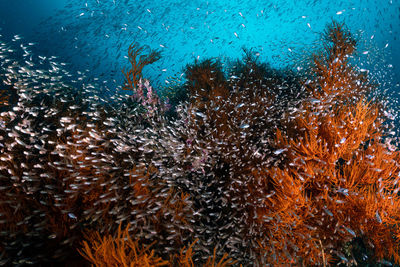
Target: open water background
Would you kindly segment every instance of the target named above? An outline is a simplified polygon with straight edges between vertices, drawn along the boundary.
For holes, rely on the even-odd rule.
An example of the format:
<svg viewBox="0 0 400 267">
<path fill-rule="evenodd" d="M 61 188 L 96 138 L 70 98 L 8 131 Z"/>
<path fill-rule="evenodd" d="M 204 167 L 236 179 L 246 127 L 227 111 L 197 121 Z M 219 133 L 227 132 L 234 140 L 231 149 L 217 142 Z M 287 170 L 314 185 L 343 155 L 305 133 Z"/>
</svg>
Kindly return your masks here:
<svg viewBox="0 0 400 267">
<path fill-rule="evenodd" d="M 4 41 L 9 41 L 17 34 L 21 35 L 26 42 L 35 42 L 34 54 L 45 56 L 57 56 L 59 61 L 67 63 L 71 72 L 88 70 L 89 76 L 96 77 L 112 86 L 122 85 L 121 69 L 128 64 L 126 54 L 130 43 L 135 42 L 153 49 L 159 49 L 162 53 L 162 59 L 145 69 L 145 74 L 159 89 L 167 85 L 171 76 L 181 77 L 185 65 L 197 59 L 215 57 L 235 59 L 242 56 L 242 47 L 251 48 L 260 53 L 260 59 L 278 68 L 287 67 L 301 67 L 301 60 L 319 45 L 320 34 L 328 23 L 333 20 L 344 21 L 355 35 L 359 36 L 359 56 L 364 68 L 370 70 L 373 76 L 379 79 L 384 89 L 395 91 L 400 81 L 400 34 L 400 0 L 360 0 L 318 1 L 314 0 L 236 1 L 210 1 L 162 0 L 158 1 L 106 0 L 0 0 L 0 33 Z"/>
</svg>

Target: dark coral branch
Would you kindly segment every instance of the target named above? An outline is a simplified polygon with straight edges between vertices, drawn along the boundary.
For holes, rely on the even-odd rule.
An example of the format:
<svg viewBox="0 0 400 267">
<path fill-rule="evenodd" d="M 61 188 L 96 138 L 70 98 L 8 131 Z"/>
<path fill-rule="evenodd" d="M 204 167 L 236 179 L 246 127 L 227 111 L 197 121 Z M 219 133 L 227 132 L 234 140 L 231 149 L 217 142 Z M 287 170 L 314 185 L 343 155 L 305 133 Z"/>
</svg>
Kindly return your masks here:
<svg viewBox="0 0 400 267">
<path fill-rule="evenodd" d="M 140 46 L 136 43 L 132 43 L 129 47 L 128 54 L 131 67 L 126 73 L 124 68 L 122 71 L 125 79 L 125 83 L 123 87 L 124 90 L 134 90 L 137 86 L 140 79 L 142 79 L 142 72 L 144 67 L 157 61 L 161 58 L 161 53 L 156 50 L 151 50 L 148 55 L 141 55 L 144 51 L 145 46 Z"/>
</svg>

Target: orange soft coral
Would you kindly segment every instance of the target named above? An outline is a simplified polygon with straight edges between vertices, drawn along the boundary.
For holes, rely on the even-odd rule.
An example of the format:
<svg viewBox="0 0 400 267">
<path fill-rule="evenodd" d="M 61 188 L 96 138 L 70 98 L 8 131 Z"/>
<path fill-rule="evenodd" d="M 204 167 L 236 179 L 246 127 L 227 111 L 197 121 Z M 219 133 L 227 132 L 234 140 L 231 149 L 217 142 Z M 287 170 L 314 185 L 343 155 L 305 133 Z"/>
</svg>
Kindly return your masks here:
<svg viewBox="0 0 400 267">
<path fill-rule="evenodd" d="M 179 254 L 171 255 L 169 260 L 164 260 L 155 254 L 154 250 L 150 250 L 151 246 L 152 245 L 140 247 L 138 241 L 132 239 L 129 230 L 130 226 L 128 225 L 125 230 L 121 230 L 121 224 L 115 237 L 108 235 L 102 237 L 98 232 L 88 235 L 88 241 L 83 241 L 83 248 L 79 251 L 82 256 L 97 267 L 107 266 L 146 266 L 150 267 L 163 266 L 172 266 L 191 267 L 195 266 L 192 259 L 194 255 L 193 248 L 197 240 L 192 243 L 188 248 L 184 247 L 181 249 Z M 216 249 L 214 249 L 214 255 L 210 256 L 204 266 L 205 267 L 222 267 L 234 265 L 236 262 L 229 258 L 227 254 L 217 261 L 216 256 Z"/>
<path fill-rule="evenodd" d="M 91 236 L 88 244 L 87 240 L 83 242 L 83 248 L 80 252 L 82 256 L 92 263 L 99 267 L 126 266 L 136 267 L 143 266 L 163 266 L 168 265 L 168 261 L 162 260 L 162 258 L 155 256 L 153 250 L 150 250 L 150 246 L 144 247 L 140 247 L 137 241 L 132 240 L 128 231 L 129 227 L 122 231 L 120 225 L 116 237 L 114 238 L 110 235 L 101 237 L 99 233 L 96 233 Z"/>
<path fill-rule="evenodd" d="M 301 262 L 309 264 L 326 264 L 344 257 L 343 247 L 357 237 L 361 238 L 366 246 L 374 251 L 375 259 L 392 258 L 400 264 L 398 239 L 399 233 L 397 227 L 400 222 L 399 210 L 400 204 L 397 181 L 400 173 L 399 152 L 389 150 L 381 137 L 383 133 L 382 121 L 379 115 L 379 104 L 367 100 L 367 93 L 371 87 L 365 82 L 359 82 L 360 76 L 354 69 L 348 65 L 347 58 L 354 49 L 354 43 L 341 24 L 334 23 L 327 30 L 326 41 L 332 41 L 332 45 L 325 45 L 326 52 L 314 60 L 315 82 L 308 85 L 313 97 L 303 102 L 301 110 L 295 114 L 290 126 L 298 130 L 285 135 L 278 129 L 276 139 L 277 147 L 276 154 L 285 154 L 285 164 L 257 173 L 260 177 L 273 181 L 275 194 L 265 200 L 265 207 L 257 210 L 259 223 L 264 225 L 268 237 L 260 243 L 261 248 L 269 252 L 269 261 L 277 263 Z"/>
</svg>

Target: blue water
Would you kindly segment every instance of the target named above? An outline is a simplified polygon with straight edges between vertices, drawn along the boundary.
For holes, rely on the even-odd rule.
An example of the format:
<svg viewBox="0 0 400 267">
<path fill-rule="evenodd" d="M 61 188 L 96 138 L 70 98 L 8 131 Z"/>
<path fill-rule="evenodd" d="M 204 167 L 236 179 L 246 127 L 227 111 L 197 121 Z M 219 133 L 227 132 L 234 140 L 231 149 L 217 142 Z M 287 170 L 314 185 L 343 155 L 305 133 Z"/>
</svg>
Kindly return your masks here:
<svg viewBox="0 0 400 267">
<path fill-rule="evenodd" d="M 242 57 L 242 47 L 253 48 L 259 53 L 261 60 L 269 63 L 274 67 L 295 67 L 301 64 L 301 60 L 311 52 L 316 45 L 325 26 L 334 19 L 345 23 L 359 38 L 359 55 L 364 67 L 370 70 L 386 88 L 393 90 L 400 81 L 400 49 L 399 33 L 400 29 L 400 0 L 326 1 L 307 0 L 265 1 L 191 1 L 181 0 L 139 1 L 119 0 L 109 1 L 91 0 L 87 1 L 75 0 L 0 0 L 0 21 L 1 33 L 6 40 L 17 34 L 21 34 L 27 42 L 37 42 L 34 53 L 44 56 L 57 56 L 59 61 L 69 63 L 69 68 L 74 71 L 89 70 L 90 75 L 117 86 L 122 83 L 121 67 L 127 66 L 128 61 L 125 57 L 130 43 L 135 42 L 163 52 L 161 60 L 146 68 L 144 73 L 159 89 L 168 84 L 170 75 L 180 77 L 184 66 L 198 58 L 216 57 L 232 59 Z"/>
<path fill-rule="evenodd" d="M 33 33 L 37 28 L 40 22 L 44 20 L 59 9 L 62 9 L 68 1 L 64 0 L 12 0 L 14 1 L 7 0 L 0 0 L 0 26 L 2 29 L 2 33 L 4 37 L 11 37 L 15 34 L 21 34 L 28 37 L 32 37 Z"/>
</svg>

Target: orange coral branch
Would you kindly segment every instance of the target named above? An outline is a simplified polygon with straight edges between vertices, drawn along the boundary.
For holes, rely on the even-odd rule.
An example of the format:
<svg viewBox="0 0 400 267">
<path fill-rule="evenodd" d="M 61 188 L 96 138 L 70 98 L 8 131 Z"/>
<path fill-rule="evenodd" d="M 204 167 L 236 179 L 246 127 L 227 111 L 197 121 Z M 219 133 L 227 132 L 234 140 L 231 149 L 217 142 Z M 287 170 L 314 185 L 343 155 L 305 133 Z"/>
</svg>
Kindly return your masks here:
<svg viewBox="0 0 400 267">
<path fill-rule="evenodd" d="M 99 267 L 114 266 L 134 267 L 145 266 L 153 267 L 162 266 L 175 266 L 177 265 L 183 267 L 194 267 L 195 265 L 192 258 L 194 256 L 193 247 L 198 240 L 196 239 L 188 248 L 184 247 L 181 249 L 179 254 L 171 255 L 169 261 L 163 259 L 155 255 L 154 251 L 150 249 L 151 245 L 140 248 L 139 242 L 132 239 L 128 231 L 129 229 L 129 225 L 122 232 L 120 224 L 116 237 L 109 235 L 103 237 L 97 232 L 94 234 L 88 236 L 89 241 L 83 241 L 83 248 L 78 252 L 87 260 Z M 213 255 L 209 257 L 204 267 L 224 267 L 231 266 L 237 262 L 233 260 L 226 254 L 216 263 L 216 249 L 215 247 Z M 176 258 L 178 262 L 174 262 Z"/>
<path fill-rule="evenodd" d="M 272 263 L 289 263 L 296 260 L 293 254 L 308 264 L 323 264 L 331 262 L 341 254 L 342 248 L 356 237 L 362 237 L 369 248 L 374 250 L 376 259 L 392 258 L 399 263 L 399 243 L 400 205 L 398 178 L 400 173 L 399 152 L 389 151 L 387 145 L 382 143 L 381 137 L 383 133 L 382 122 L 379 116 L 379 104 L 366 101 L 368 91 L 372 88 L 364 76 L 360 77 L 347 61 L 347 56 L 355 50 L 355 43 L 341 25 L 334 23 L 325 33 L 326 40 L 333 44 L 325 44 L 325 53 L 314 58 L 315 83 L 309 83 L 309 88 L 315 99 L 303 101 L 301 110 L 297 112 L 293 123 L 298 131 L 291 136 L 284 135 L 278 129 L 276 136 L 277 152 L 285 151 L 286 163 L 255 174 L 273 183 L 274 194 L 265 199 L 264 208 L 257 209 L 258 222 L 264 225 L 268 237 L 266 243 L 260 242 L 260 247 L 271 255 L 267 260 Z"/>
</svg>

